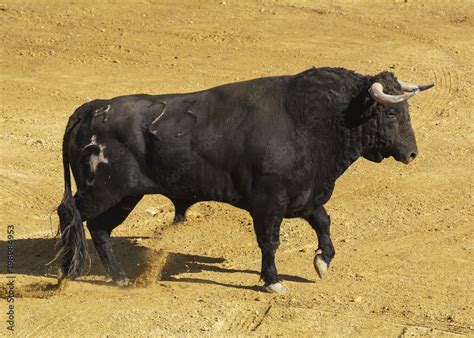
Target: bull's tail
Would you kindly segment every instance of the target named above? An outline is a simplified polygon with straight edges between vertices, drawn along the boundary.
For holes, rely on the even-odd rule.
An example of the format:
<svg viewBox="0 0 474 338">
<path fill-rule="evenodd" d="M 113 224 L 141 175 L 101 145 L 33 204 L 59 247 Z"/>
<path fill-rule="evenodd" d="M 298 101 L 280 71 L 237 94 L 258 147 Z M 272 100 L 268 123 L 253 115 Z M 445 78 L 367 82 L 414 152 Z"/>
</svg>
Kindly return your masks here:
<svg viewBox="0 0 474 338">
<path fill-rule="evenodd" d="M 70 173 L 68 148 L 70 135 L 73 128 L 80 120 L 71 118 L 68 123 L 63 140 L 62 149 L 65 188 L 63 198 L 57 209 L 60 222 L 58 232 L 59 237 L 57 245 L 59 249 L 55 259 L 61 260 L 63 278 L 74 279 L 78 277 L 83 273 L 86 263 L 89 259 L 88 252 L 87 243 L 80 213 L 76 205 L 71 189 L 71 177 Z"/>
</svg>

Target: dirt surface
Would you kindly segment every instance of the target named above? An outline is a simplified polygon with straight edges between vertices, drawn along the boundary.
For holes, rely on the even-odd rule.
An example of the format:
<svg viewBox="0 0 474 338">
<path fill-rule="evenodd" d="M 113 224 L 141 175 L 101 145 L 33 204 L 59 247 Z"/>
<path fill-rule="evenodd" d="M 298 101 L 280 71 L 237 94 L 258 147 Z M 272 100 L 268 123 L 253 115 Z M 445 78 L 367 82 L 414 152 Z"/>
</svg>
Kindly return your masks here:
<svg viewBox="0 0 474 338">
<path fill-rule="evenodd" d="M 119 334 L 156 335 L 160 334 L 231 335 L 268 334 L 398 336 L 423 335 L 474 335 L 474 242 L 472 198 L 473 146 L 472 119 L 474 34 L 472 1 L 317 1 L 214 1 L 210 2 L 144 1 L 4 1 L 0 6 L 1 89 L 0 116 L 0 220 L 2 297 L 0 304 L 2 334 L 6 334 L 5 253 L 7 224 L 15 225 L 16 333 L 22 335 L 102 335 Z M 171 201 L 159 196 L 147 196 L 114 234 L 114 248 L 135 286 L 123 290 L 105 282 L 103 269 L 91 245 L 92 267 L 88 276 L 56 288 L 56 270 L 44 265 L 52 258 L 57 217 L 48 218 L 62 197 L 63 182 L 60 145 L 67 118 L 78 105 L 93 98 L 108 98 L 123 94 L 185 92 L 254 77 L 297 73 L 313 66 L 340 66 L 371 75 L 389 69 L 405 81 L 423 83 L 436 82 L 436 88 L 411 100 L 411 113 L 421 155 L 409 167 L 390 159 L 379 165 L 360 160 L 339 180 L 334 194 L 327 206 L 333 220 L 332 235 L 337 253 L 325 280 L 319 280 L 311 264 L 317 239 L 309 225 L 301 219 L 285 220 L 282 229 L 282 242 L 277 257 L 278 268 L 291 292 L 283 297 L 264 293 L 259 282 L 260 255 L 248 213 L 220 203 L 201 203 L 192 207 L 184 224 L 170 227 L 173 211 Z"/>
</svg>

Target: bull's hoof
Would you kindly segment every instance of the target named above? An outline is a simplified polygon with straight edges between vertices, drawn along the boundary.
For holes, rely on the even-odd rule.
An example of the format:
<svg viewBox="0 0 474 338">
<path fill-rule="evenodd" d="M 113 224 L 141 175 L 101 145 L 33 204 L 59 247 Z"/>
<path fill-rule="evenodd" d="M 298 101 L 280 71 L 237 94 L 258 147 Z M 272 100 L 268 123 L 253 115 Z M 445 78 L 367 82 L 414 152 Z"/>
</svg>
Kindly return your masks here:
<svg viewBox="0 0 474 338">
<path fill-rule="evenodd" d="M 110 283 L 114 281 L 113 280 L 111 276 L 107 275 L 105 277 L 105 281 L 106 283 Z"/>
<path fill-rule="evenodd" d="M 270 293 L 282 294 L 286 294 L 284 293 L 288 292 L 288 288 L 282 283 L 280 282 L 279 282 L 265 286 L 265 290 Z"/>
<path fill-rule="evenodd" d="M 130 285 L 130 281 L 128 277 L 121 277 L 118 279 L 114 280 L 115 284 L 120 287 L 128 287 Z"/>
<path fill-rule="evenodd" d="M 315 254 L 314 261 L 313 260 L 314 267 L 318 275 L 321 279 L 324 278 L 328 268 L 328 265 L 324 260 L 322 256 L 322 250 L 320 249 L 318 249 Z"/>
</svg>

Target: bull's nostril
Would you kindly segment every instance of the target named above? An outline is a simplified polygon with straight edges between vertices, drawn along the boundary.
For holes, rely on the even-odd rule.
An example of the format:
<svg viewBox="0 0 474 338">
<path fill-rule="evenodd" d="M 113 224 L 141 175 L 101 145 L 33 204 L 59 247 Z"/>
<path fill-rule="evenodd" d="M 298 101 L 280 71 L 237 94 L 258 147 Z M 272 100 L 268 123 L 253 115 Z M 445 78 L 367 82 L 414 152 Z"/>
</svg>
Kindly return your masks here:
<svg viewBox="0 0 474 338">
<path fill-rule="evenodd" d="M 417 156 L 417 152 L 412 152 L 410 156 L 410 161 L 414 160 Z"/>
</svg>

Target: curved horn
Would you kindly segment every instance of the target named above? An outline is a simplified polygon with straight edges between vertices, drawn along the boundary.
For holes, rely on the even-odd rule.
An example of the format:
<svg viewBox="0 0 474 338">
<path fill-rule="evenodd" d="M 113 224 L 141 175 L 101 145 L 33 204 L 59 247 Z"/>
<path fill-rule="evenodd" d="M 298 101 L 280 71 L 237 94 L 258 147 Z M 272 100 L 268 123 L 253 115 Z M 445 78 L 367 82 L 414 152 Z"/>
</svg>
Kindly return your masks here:
<svg viewBox="0 0 474 338">
<path fill-rule="evenodd" d="M 418 85 L 410 83 L 405 82 L 400 80 L 398 80 L 398 82 L 404 92 L 414 92 L 423 91 L 431 88 L 434 87 L 434 84 L 424 85 Z"/>
<path fill-rule="evenodd" d="M 370 95 L 371 95 L 374 100 L 380 103 L 399 103 L 407 100 L 418 93 L 418 91 L 414 91 L 403 93 L 405 94 L 397 95 L 392 95 L 384 93 L 382 84 L 378 82 L 374 82 L 376 83 L 373 83 L 369 90 Z"/>
</svg>

